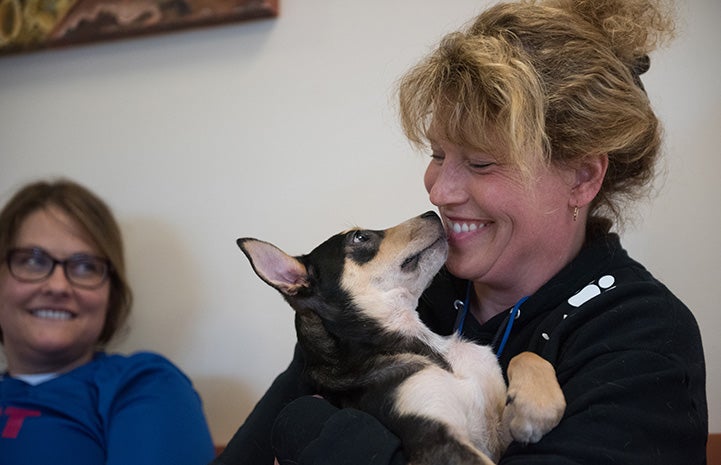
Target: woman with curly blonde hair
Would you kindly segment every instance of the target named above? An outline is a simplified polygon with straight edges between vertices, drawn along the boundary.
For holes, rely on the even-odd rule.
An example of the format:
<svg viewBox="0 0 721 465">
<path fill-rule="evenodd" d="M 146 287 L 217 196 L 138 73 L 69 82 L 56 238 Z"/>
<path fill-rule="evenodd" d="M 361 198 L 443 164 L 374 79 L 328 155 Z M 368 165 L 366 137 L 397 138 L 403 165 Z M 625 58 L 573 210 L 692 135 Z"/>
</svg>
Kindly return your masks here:
<svg viewBox="0 0 721 465">
<path fill-rule="evenodd" d="M 661 143 L 661 129 L 640 77 L 650 67 L 649 53 L 674 35 L 673 6 L 660 0 L 546 0 L 496 4 L 480 14 L 466 29 L 445 36 L 435 50 L 404 76 L 399 83 L 400 116 L 408 140 L 429 150 L 432 156 L 423 181 L 445 224 L 449 246 L 448 262 L 419 302 L 418 312 L 425 323 L 441 335 L 457 332 L 470 341 L 493 346 L 505 373 L 512 357 L 524 351 L 535 352 L 552 364 L 568 404 L 560 424 L 534 444 L 510 443 L 499 464 L 706 464 L 705 443 L 708 435 L 704 355 L 697 323 L 687 307 L 623 249 L 613 225 L 622 225 L 630 202 L 644 195 L 652 181 Z M 372 417 L 350 409 L 339 409 L 318 398 L 305 396 L 310 390 L 302 376 L 303 354 L 298 349 L 292 365 L 276 381 L 216 463 L 230 465 L 252 456 L 251 463 L 291 463 L 400 464 L 406 461 L 401 443 Z"/>
</svg>

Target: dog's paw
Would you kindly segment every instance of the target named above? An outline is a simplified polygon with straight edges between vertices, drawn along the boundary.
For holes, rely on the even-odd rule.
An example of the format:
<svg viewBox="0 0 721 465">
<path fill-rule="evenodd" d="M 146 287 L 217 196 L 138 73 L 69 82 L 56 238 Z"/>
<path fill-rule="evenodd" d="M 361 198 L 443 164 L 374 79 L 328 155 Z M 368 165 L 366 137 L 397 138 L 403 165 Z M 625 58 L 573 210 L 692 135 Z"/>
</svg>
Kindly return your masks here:
<svg viewBox="0 0 721 465">
<path fill-rule="evenodd" d="M 522 443 L 534 443 L 539 441 L 544 435 L 557 426 L 561 419 L 565 410 L 565 402 L 562 395 L 560 399 L 552 399 L 549 406 L 542 402 L 539 404 L 539 399 L 525 399 L 521 396 L 509 394 L 508 403 L 504 411 L 504 422 L 508 425 L 512 438 L 516 441 Z"/>
<path fill-rule="evenodd" d="M 504 412 L 504 423 L 508 428 L 513 439 L 518 442 L 525 443 L 533 443 L 537 442 L 560 422 L 566 407 L 565 397 L 558 383 L 552 366 L 547 362 L 539 357 L 534 356 L 525 361 L 524 370 L 520 377 L 517 370 L 516 378 L 510 383 L 507 395 L 507 402 Z"/>
</svg>

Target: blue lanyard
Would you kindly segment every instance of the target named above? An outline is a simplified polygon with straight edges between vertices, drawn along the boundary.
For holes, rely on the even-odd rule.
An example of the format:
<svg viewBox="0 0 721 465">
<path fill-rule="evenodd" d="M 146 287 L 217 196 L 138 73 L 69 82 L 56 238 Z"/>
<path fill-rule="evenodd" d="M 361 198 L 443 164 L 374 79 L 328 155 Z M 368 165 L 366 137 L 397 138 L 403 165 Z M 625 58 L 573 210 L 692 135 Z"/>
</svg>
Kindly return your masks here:
<svg viewBox="0 0 721 465">
<path fill-rule="evenodd" d="M 470 280 L 467 282 L 466 293 L 465 298 L 463 302 L 457 299 L 454 303 L 454 308 L 460 313 L 458 313 L 455 326 L 459 335 L 461 335 L 468 311 L 469 308 L 470 294 L 472 287 L 472 283 Z"/>
<path fill-rule="evenodd" d="M 528 298 L 528 296 L 524 296 L 515 304 L 511 311 L 505 331 L 502 339 L 496 352 L 497 358 L 500 358 L 507 341 L 510 335 L 511 329 L 516 318 L 520 307 Z"/>
<path fill-rule="evenodd" d="M 454 301 L 454 307 L 459 313 L 456 320 L 456 328 L 458 334 L 461 335 L 468 311 L 470 299 L 470 294 L 472 287 L 472 283 L 469 279 L 467 285 L 465 298 L 463 302 L 459 300 Z M 508 318 L 503 336 L 496 352 L 497 357 L 500 358 L 510 335 L 513 323 L 517 317 L 520 307 L 530 296 L 524 296 L 514 305 Z"/>
</svg>

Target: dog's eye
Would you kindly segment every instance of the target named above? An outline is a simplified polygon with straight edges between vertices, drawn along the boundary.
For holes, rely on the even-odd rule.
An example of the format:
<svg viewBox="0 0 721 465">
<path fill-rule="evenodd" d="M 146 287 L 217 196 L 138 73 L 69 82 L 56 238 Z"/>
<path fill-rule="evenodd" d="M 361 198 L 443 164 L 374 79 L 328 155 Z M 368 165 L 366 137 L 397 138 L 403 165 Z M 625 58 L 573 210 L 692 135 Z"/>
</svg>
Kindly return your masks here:
<svg viewBox="0 0 721 465">
<path fill-rule="evenodd" d="M 352 242 L 355 243 L 362 243 L 367 242 L 370 238 L 368 234 L 366 232 L 362 231 L 354 231 L 352 238 Z"/>
<path fill-rule="evenodd" d="M 410 271 L 414 270 L 418 266 L 420 255 L 421 254 L 417 254 L 412 256 L 405 259 L 401 265 L 401 269 L 405 270 L 406 271 Z"/>
</svg>

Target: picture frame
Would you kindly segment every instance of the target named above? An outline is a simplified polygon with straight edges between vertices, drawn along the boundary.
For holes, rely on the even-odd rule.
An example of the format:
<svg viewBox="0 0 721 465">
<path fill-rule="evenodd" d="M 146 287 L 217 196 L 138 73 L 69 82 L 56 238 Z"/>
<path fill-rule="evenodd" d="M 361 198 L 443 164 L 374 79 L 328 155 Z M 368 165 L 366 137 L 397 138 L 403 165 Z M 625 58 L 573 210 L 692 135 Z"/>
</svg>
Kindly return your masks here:
<svg viewBox="0 0 721 465">
<path fill-rule="evenodd" d="M 130 37 L 233 22 L 276 17 L 279 12 L 279 0 L 0 0 L 0 55 L 17 53 L 64 46 Z"/>
</svg>

